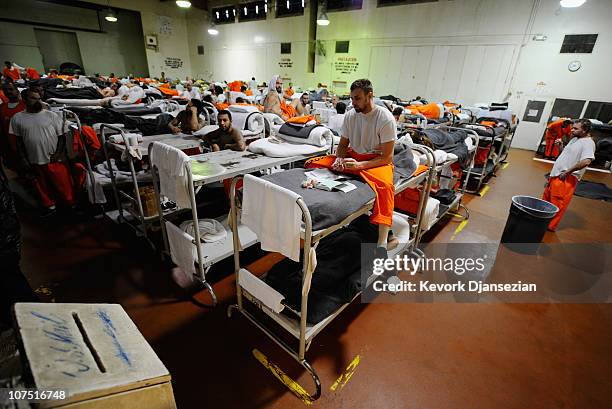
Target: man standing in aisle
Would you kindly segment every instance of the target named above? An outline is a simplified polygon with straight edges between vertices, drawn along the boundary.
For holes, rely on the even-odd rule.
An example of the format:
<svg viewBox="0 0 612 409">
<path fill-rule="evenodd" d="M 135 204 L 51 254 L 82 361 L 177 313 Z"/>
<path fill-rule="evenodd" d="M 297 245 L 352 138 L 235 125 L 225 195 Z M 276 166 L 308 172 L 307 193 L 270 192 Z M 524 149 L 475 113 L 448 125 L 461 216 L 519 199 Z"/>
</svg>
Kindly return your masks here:
<svg viewBox="0 0 612 409">
<path fill-rule="evenodd" d="M 559 211 L 551 221 L 548 228 L 549 231 L 555 231 L 569 204 L 574 193 L 577 183 L 586 171 L 586 167 L 590 164 L 595 157 L 595 144 L 590 135 L 591 123 L 588 119 L 579 119 L 573 123 L 571 131 L 572 138 L 564 148 L 561 139 L 556 142 L 561 152 L 554 164 L 546 187 L 543 195 L 543 199 L 552 203 L 558 207 Z"/>
<path fill-rule="evenodd" d="M 2 83 L 2 90 L 7 98 L 7 102 L 0 105 L 0 121 L 1 125 L 0 132 L 0 155 L 3 159 L 6 166 L 11 169 L 16 170 L 18 165 L 17 150 L 16 140 L 14 135 L 9 134 L 9 127 L 12 117 L 19 112 L 25 110 L 25 104 L 21 99 L 19 92 L 14 83 L 10 82 Z"/>
<path fill-rule="evenodd" d="M 74 208 L 73 182 L 66 159 L 66 139 L 62 118 L 56 113 L 43 109 L 39 93 L 32 89 L 27 89 L 21 94 L 26 104 L 26 110 L 15 114 L 10 123 L 9 133 L 14 134 L 17 140 L 17 145 L 24 173 L 31 178 L 40 197 L 43 208 L 42 216 L 49 216 L 55 213 L 57 199 L 70 208 Z"/>
<path fill-rule="evenodd" d="M 354 109 L 346 113 L 342 126 L 341 139 L 338 146 L 335 161 L 331 155 L 306 161 L 306 167 L 327 167 L 332 166 L 333 170 L 357 174 L 374 190 L 376 197 L 370 220 L 372 224 L 378 225 L 378 239 L 376 253 L 376 258 L 387 258 L 387 243 L 392 221 L 394 205 L 394 190 L 393 177 L 394 167 L 392 162 L 396 135 L 396 125 L 392 113 L 387 109 L 374 104 L 372 84 L 367 78 L 354 81 L 350 87 L 352 104 Z"/>
</svg>

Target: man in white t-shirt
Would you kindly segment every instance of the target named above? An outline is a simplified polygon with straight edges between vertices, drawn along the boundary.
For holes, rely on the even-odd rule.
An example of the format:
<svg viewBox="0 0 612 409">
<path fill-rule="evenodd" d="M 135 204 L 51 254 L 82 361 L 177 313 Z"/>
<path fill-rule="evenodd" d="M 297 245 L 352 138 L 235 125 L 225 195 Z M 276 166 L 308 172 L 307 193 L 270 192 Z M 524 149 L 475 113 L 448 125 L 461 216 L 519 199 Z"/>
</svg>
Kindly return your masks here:
<svg viewBox="0 0 612 409">
<path fill-rule="evenodd" d="M 394 118 L 389 110 L 374 104 L 372 83 L 367 79 L 360 79 L 351 84 L 351 101 L 354 109 L 345 114 L 341 133 L 341 137 L 337 150 L 336 157 L 331 165 L 334 170 L 358 174 L 374 190 L 376 197 L 370 220 L 372 224 L 378 225 L 378 238 L 376 254 L 376 258 L 387 258 L 387 241 L 392 221 L 394 205 L 393 162 L 393 154 L 396 137 L 396 126 Z M 325 166 L 327 163 L 313 161 L 312 166 Z"/>
<path fill-rule="evenodd" d="M 591 123 L 588 119 L 580 119 L 575 121 L 571 130 L 572 138 L 564 148 L 561 140 L 554 142 L 559 145 L 561 153 L 554 163 L 548 182 L 543 195 L 543 199 L 552 203 L 558 207 L 559 211 L 549 224 L 548 230 L 555 231 L 572 198 L 577 184 L 586 171 L 586 167 L 590 164 L 595 157 L 595 144 L 590 135 Z"/>
<path fill-rule="evenodd" d="M 336 111 L 336 115 L 331 116 L 329 117 L 328 126 L 331 130 L 340 135 L 342 131 L 342 128 L 346 111 L 346 104 L 338 100 L 335 107 Z"/>
<path fill-rule="evenodd" d="M 26 110 L 15 114 L 11 120 L 9 132 L 16 136 L 19 155 L 20 155 L 24 174 L 32 181 L 40 197 L 43 208 L 42 216 L 52 215 L 56 209 L 56 204 L 58 200 L 69 207 L 74 207 L 73 181 L 66 160 L 66 140 L 64 124 L 61 116 L 54 112 L 43 109 L 39 93 L 32 89 L 23 90 L 22 96 L 26 104 Z"/>
</svg>

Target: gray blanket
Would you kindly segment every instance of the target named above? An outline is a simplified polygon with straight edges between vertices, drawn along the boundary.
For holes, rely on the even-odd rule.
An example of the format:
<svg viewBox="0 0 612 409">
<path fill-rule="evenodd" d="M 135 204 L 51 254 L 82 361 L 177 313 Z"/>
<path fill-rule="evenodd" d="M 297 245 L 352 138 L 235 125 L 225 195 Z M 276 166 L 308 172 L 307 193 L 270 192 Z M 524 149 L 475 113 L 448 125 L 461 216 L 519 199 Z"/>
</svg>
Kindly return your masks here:
<svg viewBox="0 0 612 409">
<path fill-rule="evenodd" d="M 313 225 L 313 230 L 320 230 L 334 225 L 340 222 L 355 212 L 375 197 L 373 190 L 364 182 L 354 177 L 346 176 L 351 179 L 350 182 L 358 187 L 349 193 L 337 192 L 330 192 L 318 189 L 307 189 L 301 187 L 302 181 L 306 180 L 308 170 L 304 169 L 293 169 L 269 175 L 263 176 L 264 179 L 294 192 L 302 196 L 311 214 Z"/>
</svg>

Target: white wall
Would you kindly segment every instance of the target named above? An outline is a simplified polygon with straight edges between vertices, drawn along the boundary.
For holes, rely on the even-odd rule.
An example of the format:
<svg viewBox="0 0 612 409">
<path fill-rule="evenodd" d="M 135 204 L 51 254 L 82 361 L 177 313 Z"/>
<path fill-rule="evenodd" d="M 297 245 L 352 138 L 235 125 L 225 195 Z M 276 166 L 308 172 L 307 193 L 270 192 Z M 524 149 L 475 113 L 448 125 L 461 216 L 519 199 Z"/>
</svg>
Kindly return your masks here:
<svg viewBox="0 0 612 409">
<path fill-rule="evenodd" d="M 535 150 L 543 131 L 554 97 L 577 98 L 610 101 L 612 84 L 609 68 L 612 64 L 612 29 L 608 21 L 612 13 L 612 0 L 589 0 L 579 9 L 561 9 L 558 0 L 443 0 L 433 3 L 376 8 L 376 0 L 364 0 L 363 10 L 329 13 L 331 25 L 318 28 L 317 39 L 323 41 L 327 52 L 325 57 L 316 56 L 315 75 L 307 73 L 308 4 L 303 17 L 274 18 L 270 15 L 266 21 L 220 25 L 218 37 L 207 36 L 206 21 L 189 21 L 189 31 L 204 41 L 206 56 L 193 62 L 194 72 L 209 72 L 216 79 L 246 79 L 254 73 L 258 79 L 267 81 L 275 72 L 291 78 L 298 86 L 313 87 L 318 82 L 325 82 L 340 93 L 357 77 L 371 78 L 377 95 L 392 94 L 402 97 L 422 96 L 434 100 L 454 100 L 465 104 L 507 100 L 521 118 L 527 99 L 549 100 L 540 124 L 523 123 L 519 126 L 514 146 Z M 581 55 L 559 54 L 564 34 L 586 34 L 599 33 L 594 53 Z M 293 69 L 278 69 L 279 42 L 293 42 Z M 339 56 L 355 58 L 359 65 L 355 72 L 343 74 L 334 69 L 334 63 Z M 350 40 L 349 54 L 335 55 L 335 40 Z M 567 71 L 567 64 L 574 59 L 582 60 L 582 67 L 576 74 Z M 543 34 L 549 36 L 545 42 L 532 41 L 533 34 Z M 254 43 L 255 36 L 264 36 L 264 43 Z"/>
</svg>

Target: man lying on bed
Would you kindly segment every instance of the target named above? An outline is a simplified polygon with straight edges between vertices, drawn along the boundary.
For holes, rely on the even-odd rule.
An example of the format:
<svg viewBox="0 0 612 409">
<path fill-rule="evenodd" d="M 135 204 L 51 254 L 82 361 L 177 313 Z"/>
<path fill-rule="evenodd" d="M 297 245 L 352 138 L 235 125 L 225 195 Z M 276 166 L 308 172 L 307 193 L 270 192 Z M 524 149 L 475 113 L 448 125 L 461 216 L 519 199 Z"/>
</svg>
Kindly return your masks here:
<svg viewBox="0 0 612 409">
<path fill-rule="evenodd" d="M 387 258 L 387 242 L 392 220 L 394 206 L 393 159 L 394 146 L 396 138 L 396 125 L 392 113 L 387 109 L 374 104 L 372 84 L 367 78 L 354 81 L 350 87 L 352 104 L 354 109 L 346 113 L 343 123 L 340 142 L 337 148 L 336 156 L 327 156 L 312 159 L 306 162 L 306 167 L 330 167 L 336 171 L 357 174 L 374 190 L 376 197 L 370 220 L 372 224 L 378 225 L 378 239 L 376 253 L 376 258 Z"/>
<path fill-rule="evenodd" d="M 207 134 L 202 137 L 203 141 L 210 146 L 213 151 L 227 150 L 242 151 L 246 150 L 246 145 L 240 130 L 232 126 L 232 118 L 231 113 L 227 110 L 221 110 L 218 114 L 217 119 L 218 129 L 212 132 Z"/>
</svg>

